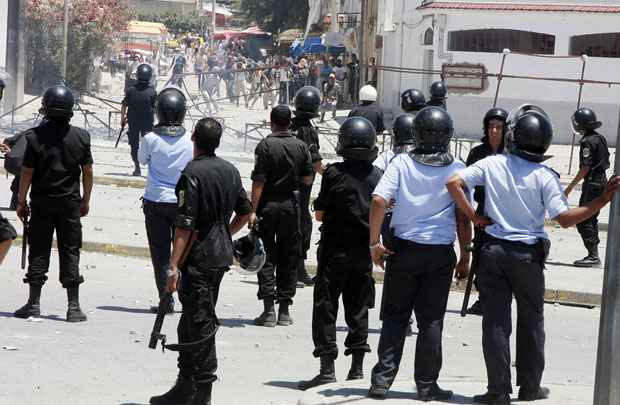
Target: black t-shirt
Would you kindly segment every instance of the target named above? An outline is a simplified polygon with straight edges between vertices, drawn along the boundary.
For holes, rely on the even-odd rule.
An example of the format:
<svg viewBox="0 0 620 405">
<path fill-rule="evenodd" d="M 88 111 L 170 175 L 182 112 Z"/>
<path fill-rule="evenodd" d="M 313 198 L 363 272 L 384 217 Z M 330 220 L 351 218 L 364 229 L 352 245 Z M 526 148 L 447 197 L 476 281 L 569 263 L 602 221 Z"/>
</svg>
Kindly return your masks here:
<svg viewBox="0 0 620 405">
<path fill-rule="evenodd" d="M 86 130 L 71 126 L 67 122 L 47 121 L 39 126 L 26 131 L 27 144 L 22 166 L 34 169 L 30 199 L 47 198 L 64 198 L 80 200 L 80 178 L 82 166 L 93 165 L 90 141 L 90 135 Z"/>
<path fill-rule="evenodd" d="M 490 146 L 487 142 L 483 142 L 483 143 L 471 149 L 466 161 L 466 166 L 469 166 L 485 158 L 494 154 Z M 480 215 L 484 215 L 485 195 L 485 190 L 484 186 L 476 186 L 474 193 L 474 199 L 478 204 L 476 212 Z M 497 154 L 501 154 L 503 150 L 503 143 L 498 150 Z"/>
<path fill-rule="evenodd" d="M 606 180 L 606 170 L 610 167 L 610 163 L 609 159 L 610 155 L 606 139 L 600 134 L 594 132 L 593 134 L 584 136 L 580 142 L 580 167 L 587 167 L 590 169 L 586 177 L 585 181 L 591 181 L 600 182 Z"/>
<path fill-rule="evenodd" d="M 251 176 L 252 180 L 265 183 L 261 200 L 261 206 L 268 201 L 289 199 L 293 197 L 293 191 L 298 190 L 303 177 L 312 176 L 314 172 L 309 151 L 305 143 L 292 136 L 290 132 L 280 132 L 271 134 L 260 142 L 255 149 L 255 165 Z"/>
<path fill-rule="evenodd" d="M 369 120 L 374 126 L 378 135 L 385 130 L 384 121 L 384 115 L 375 102 L 366 106 L 362 105 L 356 107 L 349 113 L 348 117 L 353 117 L 358 116 L 363 117 Z"/>
<path fill-rule="evenodd" d="M 154 119 L 154 112 L 157 94 L 153 87 L 138 83 L 127 90 L 123 103 L 127 106 L 127 117 L 129 125 L 148 129 L 153 127 Z"/>
<path fill-rule="evenodd" d="M 368 161 L 354 161 L 349 160 L 327 166 L 323 174 L 319 196 L 314 201 L 314 210 L 319 211 L 324 211 L 322 238 L 325 238 L 324 242 L 329 243 L 330 248 L 351 248 L 359 246 L 367 246 L 369 239 L 369 213 L 372 194 L 382 175 L 382 171 L 374 166 Z"/>
</svg>

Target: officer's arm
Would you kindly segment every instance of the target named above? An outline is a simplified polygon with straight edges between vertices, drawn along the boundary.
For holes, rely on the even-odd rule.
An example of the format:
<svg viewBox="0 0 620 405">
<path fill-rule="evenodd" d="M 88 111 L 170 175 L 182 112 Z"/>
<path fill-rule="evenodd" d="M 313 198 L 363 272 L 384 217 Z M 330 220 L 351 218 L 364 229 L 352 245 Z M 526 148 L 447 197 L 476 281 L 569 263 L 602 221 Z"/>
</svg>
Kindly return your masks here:
<svg viewBox="0 0 620 405">
<path fill-rule="evenodd" d="M 252 207 L 254 207 L 254 210 L 258 207 L 261 199 L 264 188 L 265 183 L 260 181 L 255 180 L 252 182 L 252 186 L 251 197 Z"/>
<path fill-rule="evenodd" d="M 126 123 L 127 113 L 127 104 L 125 100 L 123 100 L 121 107 L 121 126 L 124 127 Z"/>
<path fill-rule="evenodd" d="M 589 173 L 590 167 L 588 166 L 581 166 L 579 171 L 571 182 L 566 188 L 564 192 L 567 197 L 570 193 L 571 193 L 575 186 L 581 182 L 587 175 Z"/>
<path fill-rule="evenodd" d="M 584 205 L 567 210 L 554 217 L 553 220 L 559 223 L 564 229 L 582 222 L 587 219 L 593 216 L 612 200 L 614 194 L 620 190 L 620 177 L 614 175 L 608 182 L 604 193 L 600 196 Z"/>
<path fill-rule="evenodd" d="M 466 185 L 462 178 L 458 175 L 455 175 L 450 178 L 446 184 L 448 191 L 455 202 L 460 211 L 465 215 L 468 220 L 472 221 L 476 218 L 476 213 L 467 196 L 465 192 L 466 188 Z"/>
<path fill-rule="evenodd" d="M 457 265 L 457 272 L 456 276 L 460 279 L 465 278 L 468 273 L 468 268 L 470 261 L 470 255 L 469 246 L 472 240 L 472 235 L 471 222 L 461 210 L 457 208 L 456 213 L 457 234 L 460 248 L 460 259 Z"/>
<path fill-rule="evenodd" d="M 315 219 L 319 222 L 323 222 L 324 215 L 324 211 L 315 211 Z"/>
<path fill-rule="evenodd" d="M 81 215 L 84 216 L 88 214 L 89 203 L 91 198 L 91 194 L 93 186 L 93 168 L 92 164 L 82 166 L 82 182 L 83 187 L 82 204 L 82 208 Z"/>
<path fill-rule="evenodd" d="M 372 246 L 380 243 L 381 228 L 384 220 L 385 214 L 386 209 L 388 204 L 384 198 L 378 195 L 373 195 L 371 202 L 369 217 L 369 221 L 370 235 L 369 245 Z"/>
</svg>

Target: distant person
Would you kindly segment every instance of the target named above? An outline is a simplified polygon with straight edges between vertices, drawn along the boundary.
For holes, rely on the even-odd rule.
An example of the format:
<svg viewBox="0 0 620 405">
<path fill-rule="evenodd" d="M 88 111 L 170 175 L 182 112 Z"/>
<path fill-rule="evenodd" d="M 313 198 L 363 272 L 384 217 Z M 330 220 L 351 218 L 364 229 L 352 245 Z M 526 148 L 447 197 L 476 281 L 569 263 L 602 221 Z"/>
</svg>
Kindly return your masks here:
<svg viewBox="0 0 620 405">
<path fill-rule="evenodd" d="M 430 95 L 430 99 L 427 103 L 427 106 L 434 106 L 442 108 L 447 111 L 447 103 L 446 99 L 447 93 L 447 89 L 445 85 L 442 81 L 438 81 L 431 84 L 429 91 Z"/>
<path fill-rule="evenodd" d="M 359 92 L 359 97 L 361 104 L 353 108 L 349 113 L 348 117 L 361 116 L 369 120 L 375 127 L 378 136 L 385 131 L 384 118 L 383 113 L 376 102 L 377 98 L 377 91 L 372 85 L 366 85 L 361 88 Z"/>
<path fill-rule="evenodd" d="M 335 119 L 337 110 L 338 100 L 342 92 L 341 86 L 337 83 L 335 74 L 331 73 L 329 76 L 328 81 L 324 83 L 323 88 L 323 99 L 320 110 L 321 114 L 321 118 L 320 122 L 324 122 L 326 112 L 331 111 L 332 119 Z"/>
<path fill-rule="evenodd" d="M 171 84 L 180 88 L 184 85 L 183 78 L 186 71 L 187 60 L 179 48 L 176 48 L 174 56 L 169 70 L 172 70 L 172 76 L 170 80 Z"/>
</svg>

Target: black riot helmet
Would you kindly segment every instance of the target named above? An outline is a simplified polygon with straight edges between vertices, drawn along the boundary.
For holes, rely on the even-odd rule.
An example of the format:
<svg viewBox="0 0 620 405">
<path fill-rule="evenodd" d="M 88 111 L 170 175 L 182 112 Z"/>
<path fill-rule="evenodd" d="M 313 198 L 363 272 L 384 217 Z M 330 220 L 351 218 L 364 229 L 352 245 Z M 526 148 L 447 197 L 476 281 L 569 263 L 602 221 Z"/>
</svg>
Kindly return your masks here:
<svg viewBox="0 0 620 405">
<path fill-rule="evenodd" d="M 378 149 L 376 145 L 376 131 L 373 125 L 370 121 L 363 117 L 356 116 L 346 119 L 340 128 L 338 136 L 338 143 L 336 149 L 337 154 L 346 159 L 372 161 L 378 156 Z"/>
<path fill-rule="evenodd" d="M 482 140 L 484 143 L 487 139 L 488 135 L 488 125 L 491 120 L 496 120 L 501 121 L 506 124 L 508 117 L 509 113 L 504 109 L 495 107 L 487 111 L 483 119 L 483 130 L 484 136 Z"/>
<path fill-rule="evenodd" d="M 47 118 L 52 119 L 56 118 L 69 119 L 73 116 L 73 108 L 75 101 L 74 96 L 70 89 L 62 85 L 57 85 L 51 87 L 46 90 L 42 98 L 42 105 L 39 112 Z"/>
<path fill-rule="evenodd" d="M 405 113 L 398 116 L 394 122 L 392 130 L 394 138 L 393 139 L 394 146 L 407 145 L 411 145 L 415 143 L 414 134 L 414 123 L 415 117 L 410 114 Z"/>
<path fill-rule="evenodd" d="M 157 98 L 156 113 L 158 120 L 158 125 L 169 126 L 181 126 L 183 125 L 186 112 L 186 99 L 182 91 L 174 87 L 169 87 L 160 92 Z"/>
<path fill-rule="evenodd" d="M 551 157 L 545 156 L 553 137 L 553 128 L 550 120 L 546 113 L 539 107 L 532 105 L 524 105 L 511 113 L 508 119 L 506 137 L 506 145 L 509 152 L 520 157 L 533 162 L 541 162 Z"/>
<path fill-rule="evenodd" d="M 0 101 L 3 97 L 4 90 L 6 86 L 4 81 L 1 78 L 0 81 Z"/>
<path fill-rule="evenodd" d="M 264 244 L 256 232 L 253 229 L 249 234 L 233 242 L 233 255 L 241 268 L 248 273 L 256 273 L 262 269 L 266 261 L 266 253 L 264 248 Z"/>
<path fill-rule="evenodd" d="M 574 131 L 581 131 L 590 132 L 596 130 L 603 124 L 597 120 L 597 117 L 594 111 L 588 108 L 581 108 L 575 112 L 572 117 L 572 123 Z"/>
<path fill-rule="evenodd" d="M 446 166 L 452 163 L 454 159 L 449 150 L 449 146 L 454 130 L 453 120 L 444 108 L 430 106 L 423 109 L 417 114 L 414 122 L 415 148 L 412 154 L 412 158 L 417 162 L 431 166 L 440 167 Z"/>
<path fill-rule="evenodd" d="M 153 74 L 153 70 L 151 66 L 150 65 L 145 63 L 146 64 L 141 64 L 137 67 L 136 76 L 138 83 L 146 84 L 150 83 Z"/>
<path fill-rule="evenodd" d="M 318 115 L 319 107 L 321 103 L 321 96 L 319 91 L 317 87 L 311 86 L 305 86 L 298 90 L 294 98 L 295 104 L 295 115 L 300 116 L 304 115 L 314 117 Z"/>
<path fill-rule="evenodd" d="M 429 90 L 431 99 L 440 100 L 442 100 L 446 98 L 447 93 L 447 89 L 445 85 L 442 81 L 437 81 L 433 83 L 432 83 Z"/>
<path fill-rule="evenodd" d="M 401 107 L 403 111 L 410 113 L 419 111 L 425 107 L 426 101 L 424 95 L 420 90 L 414 89 L 408 89 L 403 92 L 401 96 Z"/>
</svg>

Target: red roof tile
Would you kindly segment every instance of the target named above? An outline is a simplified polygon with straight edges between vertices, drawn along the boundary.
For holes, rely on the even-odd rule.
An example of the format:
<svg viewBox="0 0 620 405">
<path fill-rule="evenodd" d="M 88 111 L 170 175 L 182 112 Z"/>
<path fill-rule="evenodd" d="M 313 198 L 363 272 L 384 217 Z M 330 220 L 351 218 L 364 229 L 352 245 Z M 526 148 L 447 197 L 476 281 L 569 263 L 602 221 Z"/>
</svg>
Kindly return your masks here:
<svg viewBox="0 0 620 405">
<path fill-rule="evenodd" d="M 590 5 L 564 4 L 555 4 L 511 3 L 491 3 L 469 2 L 436 2 L 432 1 L 417 8 L 421 10 L 428 9 L 448 9 L 471 10 L 506 11 L 544 12 L 570 12 L 593 13 L 620 13 L 620 6 Z"/>
</svg>

